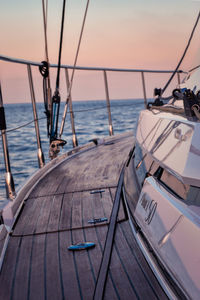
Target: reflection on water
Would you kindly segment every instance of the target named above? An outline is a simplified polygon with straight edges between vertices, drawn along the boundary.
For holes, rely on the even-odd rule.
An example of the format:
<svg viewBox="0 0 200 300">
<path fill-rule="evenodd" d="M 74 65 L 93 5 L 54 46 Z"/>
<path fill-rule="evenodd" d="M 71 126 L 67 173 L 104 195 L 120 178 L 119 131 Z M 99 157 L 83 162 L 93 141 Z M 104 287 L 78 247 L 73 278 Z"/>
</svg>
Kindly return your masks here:
<svg viewBox="0 0 200 300">
<path fill-rule="evenodd" d="M 25 127 L 7 133 L 11 165 L 11 166 L 16 188 L 17 191 L 19 188 L 32 173 L 38 169 L 37 152 L 37 147 L 34 128 L 34 124 L 32 123 Z M 74 102 L 73 104 L 75 120 L 75 125 L 79 146 L 86 143 L 93 138 L 108 136 L 108 125 L 107 110 L 105 101 L 81 101 L 79 102 Z M 114 134 L 132 130 L 134 132 L 137 119 L 139 112 L 144 106 L 142 100 L 113 100 L 111 103 L 111 109 Z M 33 118 L 32 108 L 31 104 L 10 104 L 5 106 L 7 129 L 9 129 L 17 127 L 32 120 Z M 42 148 L 45 155 L 45 162 L 49 161 L 48 154 L 48 140 L 46 132 L 46 119 L 39 120 Z M 0 166 L 1 170 L 0 177 L 0 207 L 2 207 L 6 198 L 4 178 L 4 163 L 2 149 L 0 152 Z M 72 148 L 71 130 L 69 114 L 68 113 L 66 120 L 64 133 L 62 138 L 67 140 L 68 143 L 63 151 L 66 151 Z M 44 113 L 43 103 L 37 104 L 38 114 L 38 118 L 44 118 Z M 63 110 L 61 104 L 61 113 Z"/>
</svg>

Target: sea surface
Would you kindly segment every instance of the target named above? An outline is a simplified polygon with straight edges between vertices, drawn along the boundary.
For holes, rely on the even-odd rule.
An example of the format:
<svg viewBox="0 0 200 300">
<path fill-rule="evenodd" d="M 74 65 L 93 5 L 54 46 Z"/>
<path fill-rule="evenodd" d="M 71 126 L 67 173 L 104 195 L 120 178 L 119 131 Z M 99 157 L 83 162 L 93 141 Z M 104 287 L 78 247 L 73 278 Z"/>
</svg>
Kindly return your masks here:
<svg viewBox="0 0 200 300">
<path fill-rule="evenodd" d="M 33 119 L 32 105 L 28 103 L 21 104 L 8 104 L 4 105 L 6 117 L 7 131 L 7 136 L 12 174 L 14 179 L 16 192 L 26 182 L 27 178 L 31 175 L 38 169 L 37 148 L 35 130 Z M 75 121 L 75 127 L 79 145 L 83 145 L 93 138 L 109 136 L 108 125 L 108 119 L 106 103 L 105 101 L 80 101 L 78 102 L 73 102 L 73 106 Z M 135 133 L 137 119 L 140 111 L 144 106 L 143 100 L 132 100 L 111 100 L 111 111 L 114 134 L 121 133 L 127 131 L 131 131 Z M 37 109 L 42 146 L 45 157 L 45 163 L 48 163 L 49 159 L 48 155 L 49 143 L 46 127 L 46 120 L 44 112 L 44 107 L 43 103 L 37 103 Z M 0 210 L 7 203 L 6 196 L 4 173 L 5 173 L 2 144 L 0 141 Z M 69 112 L 66 119 L 64 132 L 62 138 L 68 142 L 61 153 L 70 150 L 72 147 L 72 139 Z M 63 103 L 59 112 L 63 113 Z M 28 122 L 32 122 L 24 127 Z"/>
</svg>

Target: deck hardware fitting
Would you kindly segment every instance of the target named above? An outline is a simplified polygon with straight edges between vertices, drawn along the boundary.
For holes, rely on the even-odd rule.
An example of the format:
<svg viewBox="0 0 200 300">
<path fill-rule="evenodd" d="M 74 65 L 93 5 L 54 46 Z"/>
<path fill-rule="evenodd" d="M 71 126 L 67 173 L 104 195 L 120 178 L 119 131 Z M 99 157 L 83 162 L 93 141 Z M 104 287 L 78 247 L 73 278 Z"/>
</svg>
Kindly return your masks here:
<svg viewBox="0 0 200 300">
<path fill-rule="evenodd" d="M 95 247 L 95 243 L 91 242 L 87 242 L 83 243 L 73 244 L 68 247 L 68 250 L 74 251 L 85 250 Z"/>
<path fill-rule="evenodd" d="M 105 192 L 105 190 L 97 190 L 95 191 L 91 191 L 90 194 L 94 194 L 101 193 Z"/>
<path fill-rule="evenodd" d="M 62 147 L 63 149 L 64 145 L 68 142 L 62 139 L 55 139 L 51 142 L 49 150 L 49 157 L 52 159 L 56 158 L 58 153 L 60 152 L 60 147 Z"/>
<path fill-rule="evenodd" d="M 100 223 L 108 221 L 108 219 L 106 218 L 93 218 L 95 219 L 88 220 L 89 225 L 90 224 L 93 224 Z"/>
<path fill-rule="evenodd" d="M 98 145 L 98 141 L 99 139 L 98 138 L 94 138 L 94 139 L 89 140 L 89 142 L 93 142 L 97 147 Z"/>
<path fill-rule="evenodd" d="M 115 142 L 111 141 L 104 143 L 104 146 L 107 146 L 115 144 Z"/>
</svg>

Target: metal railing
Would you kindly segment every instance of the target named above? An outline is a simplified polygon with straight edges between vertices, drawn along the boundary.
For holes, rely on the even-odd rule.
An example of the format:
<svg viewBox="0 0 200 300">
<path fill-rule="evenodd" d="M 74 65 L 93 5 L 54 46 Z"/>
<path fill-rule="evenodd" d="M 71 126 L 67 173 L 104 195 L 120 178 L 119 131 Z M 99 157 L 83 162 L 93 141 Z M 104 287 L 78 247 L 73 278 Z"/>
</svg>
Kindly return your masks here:
<svg viewBox="0 0 200 300">
<path fill-rule="evenodd" d="M 108 115 L 109 135 L 113 135 L 114 131 L 112 123 L 112 119 L 110 105 L 109 86 L 107 76 L 107 72 L 116 72 L 137 73 L 141 74 L 142 87 L 143 91 L 144 103 L 145 107 L 147 107 L 147 99 L 146 88 L 145 75 L 146 73 L 153 74 L 167 74 L 173 73 L 173 70 L 159 70 L 137 69 L 109 68 L 99 67 L 84 67 L 76 66 L 75 68 L 76 70 L 91 71 L 101 71 L 103 74 L 105 91 L 106 103 Z M 37 113 L 36 108 L 36 104 L 32 73 L 31 69 L 32 65 L 38 67 L 42 65 L 41 63 L 21 59 L 17 59 L 5 56 L 0 55 L 0 61 L 12 63 L 23 64 L 27 66 L 28 76 L 30 91 L 34 119 L 37 144 L 38 152 L 38 162 L 40 168 L 44 166 L 44 156 L 42 150 Z M 5 137 L 5 129 L 0 128 L 2 135 L 2 141 L 4 154 L 4 158 L 6 171 L 6 182 L 7 190 L 10 191 L 7 196 L 11 199 L 13 199 L 15 194 L 14 183 L 12 176 L 9 159 L 7 140 Z M 75 148 L 78 144 L 78 140 L 76 134 L 74 117 L 71 94 L 69 100 L 69 108 L 71 123 L 73 146 Z M 65 77 L 66 81 L 67 89 L 69 89 L 69 77 L 68 70 L 73 69 L 73 67 L 69 65 L 61 65 L 61 68 L 65 69 Z M 177 72 L 177 76 L 178 84 L 180 84 L 180 73 L 187 73 L 180 70 Z M 58 66 L 52 63 L 49 68 L 55 68 Z M 3 99 L 1 94 L 1 101 L 0 106 L 3 107 Z M 7 176 L 8 172 L 10 180 L 7 180 Z M 64 131 L 62 127 L 60 132 Z M 64 119 L 63 121 L 63 128 L 64 126 Z"/>
</svg>

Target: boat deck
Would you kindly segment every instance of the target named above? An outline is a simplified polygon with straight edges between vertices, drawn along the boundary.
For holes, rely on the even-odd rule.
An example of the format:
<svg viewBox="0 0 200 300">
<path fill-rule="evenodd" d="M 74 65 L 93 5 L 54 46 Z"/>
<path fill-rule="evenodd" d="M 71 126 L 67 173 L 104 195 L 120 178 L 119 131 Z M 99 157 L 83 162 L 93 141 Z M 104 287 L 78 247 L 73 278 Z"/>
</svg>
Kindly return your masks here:
<svg viewBox="0 0 200 300">
<path fill-rule="evenodd" d="M 120 173 L 131 149 L 134 144 L 134 139 L 129 133 L 120 137 L 110 138 L 100 144 L 79 152 L 65 159 L 38 182 L 27 198 L 10 237 L 0 276 L 0 299 L 88 299 L 166 299 L 166 296 L 153 274 L 139 248 L 131 231 L 120 187 Z M 95 242 L 95 247 L 87 250 L 75 251 L 69 251 L 68 246 L 82 242 Z M 90 219 L 108 218 L 103 222 L 93 224 L 87 223 Z"/>
</svg>

